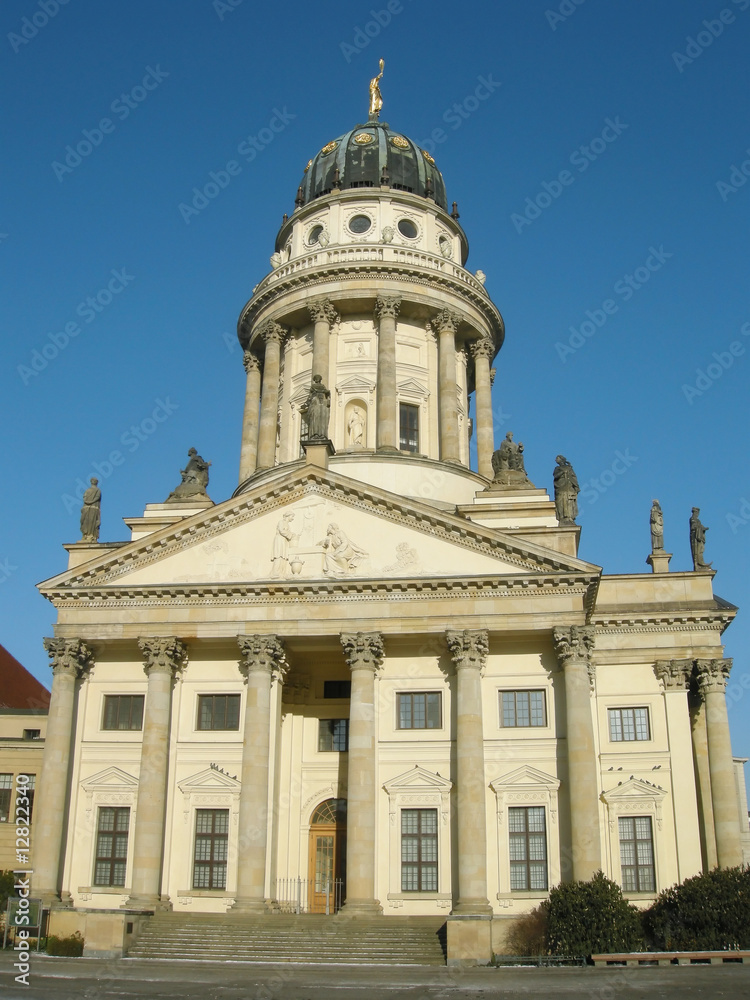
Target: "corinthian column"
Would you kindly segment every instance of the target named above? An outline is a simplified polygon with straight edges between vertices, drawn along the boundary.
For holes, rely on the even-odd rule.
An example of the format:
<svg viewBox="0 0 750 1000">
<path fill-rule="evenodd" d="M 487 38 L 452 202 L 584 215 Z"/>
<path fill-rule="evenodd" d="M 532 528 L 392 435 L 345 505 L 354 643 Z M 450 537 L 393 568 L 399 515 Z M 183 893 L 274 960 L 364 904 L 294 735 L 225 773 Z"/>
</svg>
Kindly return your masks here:
<svg viewBox="0 0 750 1000">
<path fill-rule="evenodd" d="M 262 392 L 260 410 L 260 422 L 258 446 L 257 469 L 264 469 L 273 467 L 275 463 L 279 392 L 281 346 L 288 332 L 280 324 L 268 320 L 260 329 L 260 333 L 265 343 L 265 354 L 263 366 Z"/>
<path fill-rule="evenodd" d="M 311 378 L 319 374 L 325 385 L 330 385 L 330 377 L 329 346 L 331 329 L 338 318 L 338 313 L 329 298 L 315 302 L 309 304 L 308 310 L 314 323 L 312 368 Z"/>
<path fill-rule="evenodd" d="M 718 863 L 719 867 L 730 867 L 742 864 L 738 804 L 725 695 L 725 688 L 732 665 L 732 659 L 698 659 L 696 663 L 696 675 L 700 692 L 705 703 L 706 723 L 712 801 Z"/>
<path fill-rule="evenodd" d="M 396 359 L 396 321 L 401 303 L 401 297 L 378 295 L 376 300 L 375 315 L 379 323 L 377 368 L 376 443 L 376 450 L 399 451 L 399 434 L 397 404 Z"/>
<path fill-rule="evenodd" d="M 369 915 L 382 913 L 380 902 L 375 896 L 376 764 L 375 748 L 375 677 L 381 668 L 384 657 L 383 637 L 378 633 L 342 633 L 341 640 L 352 676 L 350 708 L 348 765 L 347 844 L 347 877 L 345 910 L 348 915 Z"/>
<path fill-rule="evenodd" d="M 553 638 L 558 659 L 565 676 L 569 804 L 571 820 L 572 848 L 572 880 L 589 880 L 602 866 L 599 806 L 599 773 L 595 743 L 591 699 L 590 695 L 594 669 L 591 659 L 594 643 L 594 629 L 590 627 L 553 628 Z"/>
<path fill-rule="evenodd" d="M 493 342 L 487 337 L 471 342 L 471 351 L 474 358 L 475 370 L 475 395 L 477 430 L 478 473 L 489 480 L 493 479 L 492 456 L 494 448 L 494 436 L 491 391 L 491 380 L 489 364 L 494 350 Z"/>
<path fill-rule="evenodd" d="M 184 643 L 175 637 L 139 638 L 138 643 L 143 656 L 144 670 L 148 678 L 134 835 L 131 893 L 126 905 L 131 909 L 160 909 L 169 907 L 169 897 L 161 897 L 161 883 L 168 770 L 168 760 L 172 683 L 174 677 L 185 665 L 187 653 Z"/>
<path fill-rule="evenodd" d="M 240 482 L 242 482 L 255 471 L 257 462 L 261 370 L 260 359 L 249 351 L 244 351 L 243 363 L 247 376 L 240 464 Z"/>
<path fill-rule="evenodd" d="M 240 670 L 245 679 L 247 691 L 246 699 L 239 812 L 239 836 L 236 901 L 232 910 L 250 913 L 262 913 L 267 911 L 265 886 L 267 843 L 269 782 L 271 691 L 273 680 L 282 683 L 287 671 L 287 663 L 282 642 L 274 635 L 237 636 L 241 653 Z"/>
<path fill-rule="evenodd" d="M 487 896 L 486 780 L 485 775 L 481 680 L 488 651 L 488 633 L 483 630 L 470 631 L 447 631 L 446 638 L 456 670 L 456 760 L 458 867 L 458 899 L 453 908 L 453 914 L 487 914 L 492 912 Z"/>
<path fill-rule="evenodd" d="M 438 332 L 439 378 L 440 454 L 441 460 L 460 464 L 458 425 L 456 353 L 455 335 L 461 320 L 460 316 L 445 308 L 434 318 L 433 323 Z"/>
<path fill-rule="evenodd" d="M 42 898 L 45 907 L 60 902 L 60 864 L 63 851 L 62 841 L 69 783 L 69 767 L 75 699 L 76 680 L 87 675 L 94 662 L 93 653 L 85 643 L 79 639 L 48 638 L 43 641 L 51 661 L 53 679 L 44 750 L 43 766 L 37 791 L 34 815 L 33 864 L 33 895 Z"/>
</svg>

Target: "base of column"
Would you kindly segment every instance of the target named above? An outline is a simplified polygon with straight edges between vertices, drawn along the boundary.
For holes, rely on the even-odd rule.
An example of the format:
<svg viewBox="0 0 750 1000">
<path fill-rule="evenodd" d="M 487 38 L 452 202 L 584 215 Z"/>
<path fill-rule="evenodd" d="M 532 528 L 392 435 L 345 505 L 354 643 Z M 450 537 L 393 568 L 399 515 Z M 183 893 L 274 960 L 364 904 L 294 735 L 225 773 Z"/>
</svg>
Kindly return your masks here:
<svg viewBox="0 0 750 1000">
<path fill-rule="evenodd" d="M 402 453 L 399 449 L 394 446 L 390 445 L 378 445 L 376 448 L 376 452 L 380 454 L 401 455 Z"/>
<path fill-rule="evenodd" d="M 227 909 L 227 913 L 253 915 L 266 915 L 274 912 L 274 909 L 266 899 L 249 898 L 251 899 L 237 899 L 233 905 Z"/>
<path fill-rule="evenodd" d="M 32 896 L 41 900 L 41 904 L 43 908 L 52 910 L 69 909 L 73 909 L 73 902 L 72 897 L 69 892 L 60 895 L 52 890 L 32 890 Z"/>
<path fill-rule="evenodd" d="M 451 912 L 451 916 L 491 916 L 493 911 L 487 899 L 478 898 L 462 900 L 456 903 Z"/>
<path fill-rule="evenodd" d="M 157 895 L 131 895 L 121 909 L 143 912 L 168 912 L 173 909 L 172 904 L 168 896 L 164 897 Z"/>
<path fill-rule="evenodd" d="M 372 917 L 381 916 L 384 910 L 378 899 L 347 899 L 339 911 L 338 916 L 347 918 Z"/>
</svg>

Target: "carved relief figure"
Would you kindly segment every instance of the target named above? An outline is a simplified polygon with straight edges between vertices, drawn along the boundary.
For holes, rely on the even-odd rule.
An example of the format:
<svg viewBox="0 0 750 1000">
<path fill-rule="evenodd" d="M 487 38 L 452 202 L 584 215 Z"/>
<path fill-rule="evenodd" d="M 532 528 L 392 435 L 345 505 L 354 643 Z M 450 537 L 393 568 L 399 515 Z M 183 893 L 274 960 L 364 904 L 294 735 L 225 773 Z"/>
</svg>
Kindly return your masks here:
<svg viewBox="0 0 750 1000">
<path fill-rule="evenodd" d="M 396 545 L 396 554 L 397 560 L 395 564 L 384 567 L 384 572 L 405 571 L 417 571 L 419 567 L 419 557 L 417 551 L 409 546 L 405 541 Z"/>
<path fill-rule="evenodd" d="M 712 564 L 704 562 L 704 550 L 706 539 L 706 533 L 709 529 L 702 524 L 699 518 L 700 509 L 693 507 L 690 522 L 690 543 L 694 572 L 711 568 Z"/>
<path fill-rule="evenodd" d="M 557 520 L 562 525 L 574 524 L 578 513 L 577 495 L 581 491 L 576 475 L 570 462 L 563 455 L 559 455 L 555 458 L 557 464 L 553 474 L 555 504 Z"/>
<path fill-rule="evenodd" d="M 324 572 L 331 576 L 342 576 L 350 574 L 367 556 L 367 552 L 349 540 L 345 533 L 333 522 L 328 525 L 326 536 L 319 544 L 324 550 Z"/>
<path fill-rule="evenodd" d="M 659 501 L 655 498 L 652 502 L 652 507 L 650 513 L 650 523 L 652 552 L 663 550 L 664 546 L 663 541 L 663 534 L 664 526 L 663 513 Z"/>
<path fill-rule="evenodd" d="M 354 404 L 347 425 L 349 446 L 360 447 L 364 446 L 365 420 L 365 414 L 360 406 Z"/>
<path fill-rule="evenodd" d="M 273 541 L 272 560 L 272 577 L 277 579 L 289 577 L 290 573 L 290 566 L 288 554 L 289 544 L 294 536 L 291 523 L 295 516 L 294 511 L 286 511 L 276 526 L 276 533 Z"/>
<path fill-rule="evenodd" d="M 83 542 L 97 542 L 99 537 L 101 492 L 98 487 L 98 479 L 91 477 L 90 486 L 83 494 L 83 506 L 80 513 L 80 526 Z"/>
<path fill-rule="evenodd" d="M 208 469 L 212 463 L 205 462 L 197 452 L 195 448 L 190 448 L 188 453 L 189 459 L 185 467 L 181 472 L 182 481 L 168 497 L 166 502 L 178 502 L 195 499 L 209 499 L 206 490 L 209 479 Z"/>
</svg>

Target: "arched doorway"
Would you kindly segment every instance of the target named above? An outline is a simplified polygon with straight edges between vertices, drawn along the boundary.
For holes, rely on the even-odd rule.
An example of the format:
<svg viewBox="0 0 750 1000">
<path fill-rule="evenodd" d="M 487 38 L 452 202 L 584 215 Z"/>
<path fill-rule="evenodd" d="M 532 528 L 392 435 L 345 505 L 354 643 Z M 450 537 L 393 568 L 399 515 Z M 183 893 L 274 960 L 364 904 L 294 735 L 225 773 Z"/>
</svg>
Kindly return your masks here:
<svg viewBox="0 0 750 1000">
<path fill-rule="evenodd" d="M 340 906 L 345 894 L 346 862 L 346 832 L 347 800 L 331 798 L 319 804 L 313 812 L 310 822 L 309 847 L 309 873 L 310 887 L 309 911 L 313 913 L 325 913 L 328 904 L 328 912 L 333 912 Z"/>
</svg>

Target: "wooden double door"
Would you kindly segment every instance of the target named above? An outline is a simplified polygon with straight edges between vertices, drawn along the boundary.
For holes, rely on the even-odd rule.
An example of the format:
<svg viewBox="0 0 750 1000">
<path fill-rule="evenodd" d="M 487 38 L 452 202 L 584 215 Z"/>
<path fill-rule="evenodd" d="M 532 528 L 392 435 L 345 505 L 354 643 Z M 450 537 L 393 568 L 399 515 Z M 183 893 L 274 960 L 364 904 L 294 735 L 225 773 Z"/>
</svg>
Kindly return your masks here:
<svg viewBox="0 0 750 1000">
<path fill-rule="evenodd" d="M 319 805 L 312 816 L 309 838 L 309 865 L 308 870 L 309 888 L 308 913 L 333 913 L 339 908 L 345 897 L 346 863 L 346 799 L 329 799 Z"/>
</svg>

